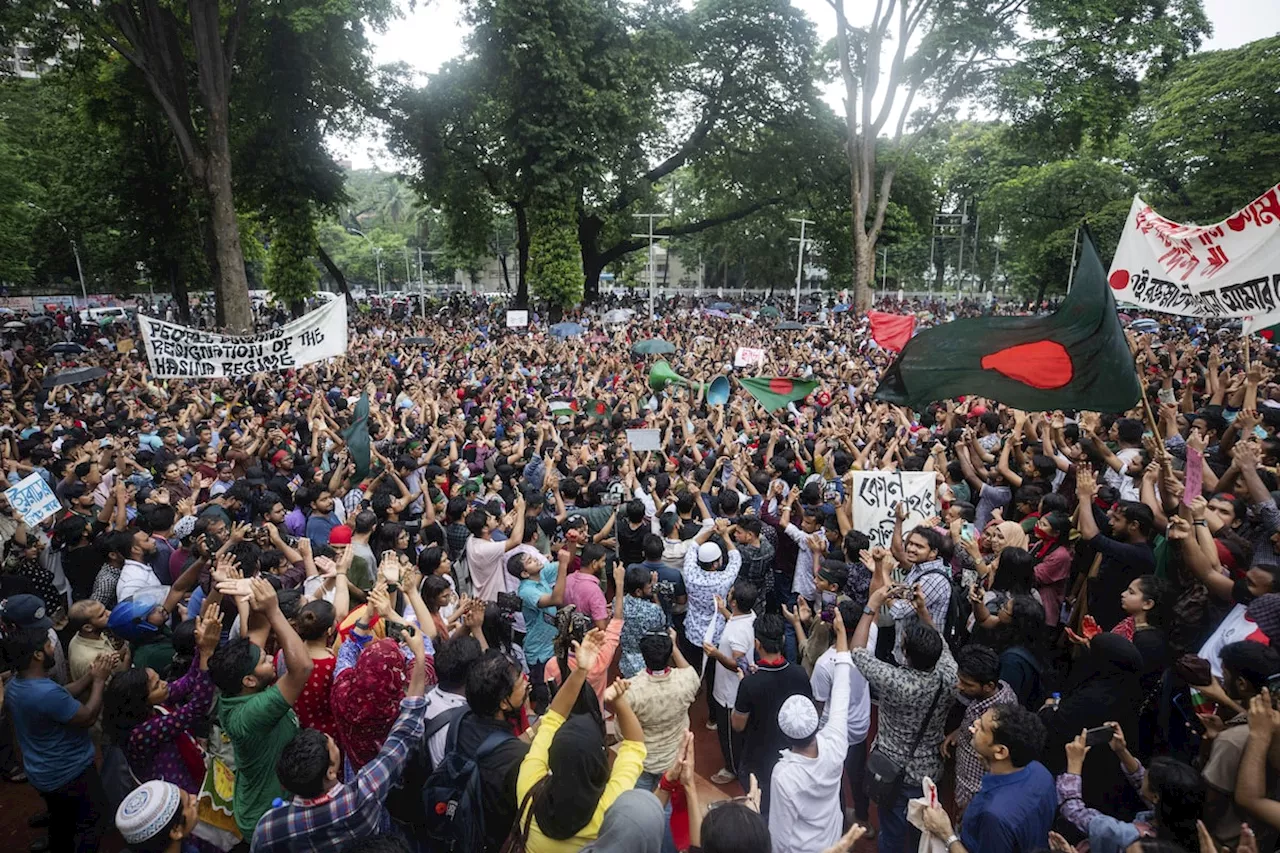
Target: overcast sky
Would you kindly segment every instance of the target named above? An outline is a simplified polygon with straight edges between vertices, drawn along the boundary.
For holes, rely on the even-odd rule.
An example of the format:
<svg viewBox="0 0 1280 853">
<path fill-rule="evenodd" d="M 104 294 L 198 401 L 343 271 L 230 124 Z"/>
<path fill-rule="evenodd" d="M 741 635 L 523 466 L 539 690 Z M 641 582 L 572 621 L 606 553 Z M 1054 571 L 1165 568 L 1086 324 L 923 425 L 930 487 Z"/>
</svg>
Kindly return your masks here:
<svg viewBox="0 0 1280 853">
<path fill-rule="evenodd" d="M 424 76 L 461 52 L 466 29 L 461 20 L 462 0 L 419 0 L 417 10 L 392 25 L 386 33 L 372 33 L 376 64 L 404 62 Z M 1202 0 L 1214 30 L 1203 49 L 1227 49 L 1280 32 L 1280 0 Z M 337 140 L 332 142 L 333 152 L 350 159 L 358 169 L 376 165 L 387 170 L 397 168 L 381 139 L 372 134 L 353 142 Z M 823 43 L 834 36 L 834 14 L 826 0 L 792 0 L 816 25 L 819 38 Z M 838 109 L 838 100 L 834 94 L 829 98 Z"/>
</svg>

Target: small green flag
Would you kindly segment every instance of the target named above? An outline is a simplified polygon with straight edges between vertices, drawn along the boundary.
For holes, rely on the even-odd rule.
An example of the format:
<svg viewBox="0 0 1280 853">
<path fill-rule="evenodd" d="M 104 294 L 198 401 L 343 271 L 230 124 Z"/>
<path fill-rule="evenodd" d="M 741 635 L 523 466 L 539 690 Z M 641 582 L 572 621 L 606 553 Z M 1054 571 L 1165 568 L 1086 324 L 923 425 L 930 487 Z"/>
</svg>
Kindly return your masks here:
<svg viewBox="0 0 1280 853">
<path fill-rule="evenodd" d="M 341 436 L 346 443 L 352 460 L 356 466 L 354 477 L 357 482 L 368 477 L 371 459 L 371 446 L 368 426 L 369 408 L 368 394 L 363 392 L 355 408 L 353 422 L 348 428 L 342 431 Z"/>
<path fill-rule="evenodd" d="M 738 380 L 744 388 L 769 412 L 785 407 L 789 403 L 805 399 L 819 384 L 814 380 L 806 380 L 783 377 L 743 377 Z"/>
</svg>

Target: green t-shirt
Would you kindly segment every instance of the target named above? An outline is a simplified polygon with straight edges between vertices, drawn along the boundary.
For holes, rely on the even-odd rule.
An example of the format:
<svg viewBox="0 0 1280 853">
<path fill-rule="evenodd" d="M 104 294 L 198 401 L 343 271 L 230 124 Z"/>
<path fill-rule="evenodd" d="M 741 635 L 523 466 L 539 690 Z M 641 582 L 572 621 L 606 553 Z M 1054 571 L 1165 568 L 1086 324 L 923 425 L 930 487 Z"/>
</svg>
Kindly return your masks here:
<svg viewBox="0 0 1280 853">
<path fill-rule="evenodd" d="M 301 728 L 295 713 L 275 684 L 263 692 L 236 696 L 221 696 L 219 700 L 219 720 L 224 733 L 231 739 L 237 766 L 234 799 L 235 819 L 243 837 L 250 839 L 261 816 L 270 809 L 274 799 L 285 795 L 276 775 L 276 764 L 285 746 Z"/>
</svg>

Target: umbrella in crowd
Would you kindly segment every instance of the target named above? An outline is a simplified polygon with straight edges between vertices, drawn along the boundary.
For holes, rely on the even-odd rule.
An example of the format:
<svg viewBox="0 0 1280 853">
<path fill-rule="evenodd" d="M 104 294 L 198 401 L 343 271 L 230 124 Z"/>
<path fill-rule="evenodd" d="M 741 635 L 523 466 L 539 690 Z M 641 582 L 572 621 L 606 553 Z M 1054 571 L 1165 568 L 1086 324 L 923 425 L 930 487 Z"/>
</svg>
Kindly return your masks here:
<svg viewBox="0 0 1280 853">
<path fill-rule="evenodd" d="M 706 309 L 703 313 L 707 316 L 722 319 L 728 319 L 729 315 L 724 311 L 716 309 Z"/>
<path fill-rule="evenodd" d="M 63 342 L 51 346 L 48 350 L 49 353 L 58 354 L 83 354 L 89 351 L 84 345 L 74 342 Z"/>
<path fill-rule="evenodd" d="M 730 311 L 735 307 L 730 303 L 721 301 L 713 303 L 709 306 L 712 309 L 726 312 Z"/>
<path fill-rule="evenodd" d="M 549 330 L 552 335 L 562 339 L 579 336 L 585 331 L 584 327 L 580 324 L 572 322 L 563 322 L 551 326 Z"/>
<path fill-rule="evenodd" d="M 26 328 L 26 324 L 21 321 L 13 320 L 15 321 L 10 321 L 3 324 L 3 329 L 16 330 L 21 330 Z"/>
<path fill-rule="evenodd" d="M 434 342 L 432 338 L 424 336 L 413 336 L 405 339 L 404 343 L 411 345 L 434 346 Z"/>
<path fill-rule="evenodd" d="M 776 318 L 780 316 L 780 312 L 778 308 L 774 306 L 765 306 L 760 312 L 763 316 L 771 318 Z"/>
<path fill-rule="evenodd" d="M 66 370 L 46 377 L 42 383 L 45 390 L 64 385 L 74 385 L 89 382 L 107 375 L 107 371 L 100 367 L 88 367 Z"/>
<path fill-rule="evenodd" d="M 633 345 L 633 352 L 640 354 L 668 354 L 673 353 L 677 350 L 674 345 L 660 338 L 642 340 Z"/>
<path fill-rule="evenodd" d="M 625 323 L 629 321 L 634 314 L 633 309 L 622 308 L 618 309 L 613 309 L 605 313 L 602 318 L 604 323 L 611 324 Z"/>
<path fill-rule="evenodd" d="M 787 320 L 777 324 L 775 328 L 780 331 L 804 330 L 805 326 L 799 322 Z"/>
</svg>

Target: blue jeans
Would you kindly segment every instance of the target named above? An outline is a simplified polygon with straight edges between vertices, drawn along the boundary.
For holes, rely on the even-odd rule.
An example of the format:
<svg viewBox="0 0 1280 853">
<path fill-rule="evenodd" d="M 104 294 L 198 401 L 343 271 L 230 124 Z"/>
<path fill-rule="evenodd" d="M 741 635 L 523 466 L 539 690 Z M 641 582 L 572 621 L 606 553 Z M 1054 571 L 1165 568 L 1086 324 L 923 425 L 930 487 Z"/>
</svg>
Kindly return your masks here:
<svg viewBox="0 0 1280 853">
<path fill-rule="evenodd" d="M 918 849 L 921 832 L 907 821 L 906 814 L 908 797 L 904 794 L 900 793 L 891 805 L 887 803 L 878 807 L 879 824 L 878 843 L 878 853 L 902 853 L 906 850 L 914 851 Z"/>
<path fill-rule="evenodd" d="M 669 800 L 663 809 L 666 820 L 664 824 L 664 835 L 662 853 L 678 853 L 671 830 L 670 821 L 673 809 Z M 634 788 L 653 791 L 658 787 L 662 774 L 642 771 Z"/>
</svg>

